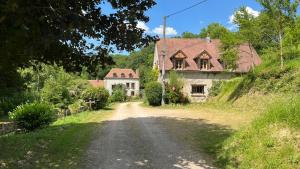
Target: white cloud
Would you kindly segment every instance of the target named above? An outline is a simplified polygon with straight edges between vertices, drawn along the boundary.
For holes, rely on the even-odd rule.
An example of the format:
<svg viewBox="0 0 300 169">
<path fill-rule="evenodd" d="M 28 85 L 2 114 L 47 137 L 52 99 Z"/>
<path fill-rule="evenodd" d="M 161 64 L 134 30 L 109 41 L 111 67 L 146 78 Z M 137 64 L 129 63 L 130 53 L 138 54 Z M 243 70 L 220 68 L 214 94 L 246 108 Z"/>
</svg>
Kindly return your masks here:
<svg viewBox="0 0 300 169">
<path fill-rule="evenodd" d="M 255 17 L 258 17 L 260 14 L 260 12 L 255 10 L 250 7 L 246 7 L 247 12 Z"/>
<path fill-rule="evenodd" d="M 172 27 L 166 27 L 166 35 L 168 36 L 173 35 L 177 35 L 177 31 Z M 153 29 L 152 32 L 153 33 L 160 35 L 164 34 L 163 33 L 163 25 L 160 25 L 160 26 Z"/>
<path fill-rule="evenodd" d="M 260 12 L 255 10 L 248 6 L 247 5 L 246 10 L 247 12 L 255 17 L 258 17 L 260 14 Z M 230 16 L 229 19 L 229 23 L 232 23 L 230 24 L 234 23 L 235 17 L 236 12 Z"/>
<path fill-rule="evenodd" d="M 138 21 L 137 25 L 137 29 L 138 28 L 145 30 L 146 34 L 147 33 L 151 30 L 150 29 L 145 23 L 146 22 Z"/>
<path fill-rule="evenodd" d="M 139 21 L 137 23 L 137 28 L 139 28 L 145 30 L 145 33 L 149 34 L 153 34 L 162 35 L 163 33 L 163 25 L 160 25 L 160 26 L 153 29 L 151 29 L 147 26 L 145 22 Z M 166 35 L 168 36 L 177 35 L 177 31 L 172 27 L 167 27 L 166 30 Z"/>
<path fill-rule="evenodd" d="M 227 29 L 229 29 L 231 31 L 236 31 L 238 27 L 236 26 L 238 25 L 232 24 L 228 26 L 227 25 Z"/>
</svg>

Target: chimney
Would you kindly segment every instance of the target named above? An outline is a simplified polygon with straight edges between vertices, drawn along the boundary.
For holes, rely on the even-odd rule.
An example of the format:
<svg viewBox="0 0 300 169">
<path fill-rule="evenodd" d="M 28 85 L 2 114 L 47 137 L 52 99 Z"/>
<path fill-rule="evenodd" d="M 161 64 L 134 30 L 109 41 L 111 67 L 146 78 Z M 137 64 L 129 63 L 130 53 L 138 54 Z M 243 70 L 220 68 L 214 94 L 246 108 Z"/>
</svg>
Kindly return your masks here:
<svg viewBox="0 0 300 169">
<path fill-rule="evenodd" d="M 210 43 L 211 41 L 210 34 L 208 32 L 206 39 L 207 43 Z"/>
<path fill-rule="evenodd" d="M 139 69 L 135 69 L 137 70 L 135 71 L 138 78 L 139 76 Z"/>
</svg>

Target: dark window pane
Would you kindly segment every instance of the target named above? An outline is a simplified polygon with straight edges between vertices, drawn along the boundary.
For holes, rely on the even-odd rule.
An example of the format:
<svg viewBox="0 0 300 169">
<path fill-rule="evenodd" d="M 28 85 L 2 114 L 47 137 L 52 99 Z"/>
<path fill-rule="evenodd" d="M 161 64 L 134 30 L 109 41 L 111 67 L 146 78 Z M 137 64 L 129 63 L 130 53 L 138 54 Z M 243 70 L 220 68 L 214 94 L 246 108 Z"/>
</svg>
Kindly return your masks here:
<svg viewBox="0 0 300 169">
<path fill-rule="evenodd" d="M 205 94 L 204 89 L 204 85 L 193 85 L 192 88 L 192 94 Z"/>
</svg>

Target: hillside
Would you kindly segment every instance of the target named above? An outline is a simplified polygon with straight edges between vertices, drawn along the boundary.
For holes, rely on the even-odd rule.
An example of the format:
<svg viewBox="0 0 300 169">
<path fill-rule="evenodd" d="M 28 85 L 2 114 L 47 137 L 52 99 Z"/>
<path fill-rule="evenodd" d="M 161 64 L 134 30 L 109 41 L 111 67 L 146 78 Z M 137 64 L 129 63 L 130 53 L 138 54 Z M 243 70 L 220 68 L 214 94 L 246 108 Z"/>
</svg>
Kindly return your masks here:
<svg viewBox="0 0 300 169">
<path fill-rule="evenodd" d="M 250 74 L 241 76 L 220 84 L 215 89 L 218 93 L 216 96 L 210 99 L 209 103 L 238 107 L 249 108 L 249 111 L 254 109 L 262 113 L 250 125 L 238 131 L 225 141 L 221 152 L 218 158 L 218 163 L 221 168 L 300 168 L 300 96 L 300 58 L 287 60 L 283 69 L 280 69 L 280 63 L 273 60 L 264 59 L 264 63 L 258 67 Z"/>
</svg>

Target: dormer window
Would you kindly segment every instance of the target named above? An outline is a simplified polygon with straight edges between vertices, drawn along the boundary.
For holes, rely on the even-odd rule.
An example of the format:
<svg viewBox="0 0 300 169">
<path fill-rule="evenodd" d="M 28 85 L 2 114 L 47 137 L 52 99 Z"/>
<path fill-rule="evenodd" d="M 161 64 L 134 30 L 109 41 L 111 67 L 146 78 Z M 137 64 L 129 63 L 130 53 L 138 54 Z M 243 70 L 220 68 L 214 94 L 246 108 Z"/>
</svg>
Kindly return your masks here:
<svg viewBox="0 0 300 169">
<path fill-rule="evenodd" d="M 133 78 L 133 76 L 131 72 L 129 75 L 129 78 Z"/>
<path fill-rule="evenodd" d="M 113 77 L 116 78 L 118 77 L 116 73 L 113 73 Z"/>
<path fill-rule="evenodd" d="M 208 59 L 200 59 L 200 64 L 199 62 L 200 65 L 199 66 L 200 70 L 208 70 L 209 68 L 209 63 Z"/>
<path fill-rule="evenodd" d="M 173 68 L 176 70 L 182 70 L 187 66 L 187 62 L 185 60 L 187 57 L 185 53 L 183 51 L 179 50 L 171 57 L 171 60 L 173 64 Z"/>
<path fill-rule="evenodd" d="M 174 69 L 183 69 L 184 67 L 184 63 L 183 65 L 184 61 L 183 59 L 175 59 L 174 62 Z"/>
<path fill-rule="evenodd" d="M 121 78 L 125 78 L 125 74 L 123 73 L 121 73 Z"/>
<path fill-rule="evenodd" d="M 207 70 L 211 69 L 211 65 L 210 61 L 211 57 L 206 51 L 204 51 L 193 60 L 197 63 L 198 69 L 203 70 Z"/>
</svg>

